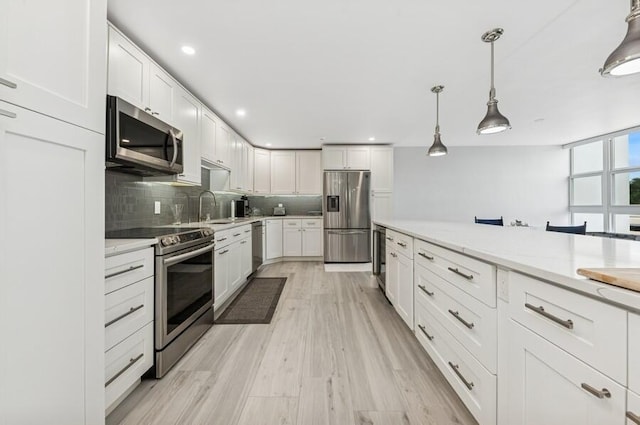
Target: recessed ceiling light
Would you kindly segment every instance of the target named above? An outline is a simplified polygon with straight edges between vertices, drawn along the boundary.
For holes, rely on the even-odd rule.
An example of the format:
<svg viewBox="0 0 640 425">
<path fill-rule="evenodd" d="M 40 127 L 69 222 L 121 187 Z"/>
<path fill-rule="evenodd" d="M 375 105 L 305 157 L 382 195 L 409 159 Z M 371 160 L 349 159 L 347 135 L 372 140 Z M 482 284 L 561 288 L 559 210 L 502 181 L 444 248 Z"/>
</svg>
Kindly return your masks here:
<svg viewBox="0 0 640 425">
<path fill-rule="evenodd" d="M 183 52 L 184 53 L 188 55 L 194 55 L 195 53 L 195 49 L 192 47 L 187 45 L 183 45 L 181 49 Z"/>
<path fill-rule="evenodd" d="M 242 109 L 237 109 L 236 111 L 236 115 L 239 117 L 245 117 L 246 115 L 246 110 Z"/>
<path fill-rule="evenodd" d="M 369 139 L 367 140 L 371 141 L 375 141 L 376 140 L 375 137 L 369 137 Z"/>
<path fill-rule="evenodd" d="M 266 143 L 265 146 L 270 147 L 273 145 L 270 143 Z"/>
</svg>

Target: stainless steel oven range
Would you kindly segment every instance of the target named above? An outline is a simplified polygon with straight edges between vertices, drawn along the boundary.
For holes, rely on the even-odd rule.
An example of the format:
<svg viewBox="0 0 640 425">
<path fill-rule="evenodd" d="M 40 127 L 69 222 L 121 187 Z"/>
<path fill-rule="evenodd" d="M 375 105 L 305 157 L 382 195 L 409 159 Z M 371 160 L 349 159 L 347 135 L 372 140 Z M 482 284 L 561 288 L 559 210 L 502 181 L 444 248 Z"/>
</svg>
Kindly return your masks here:
<svg viewBox="0 0 640 425">
<path fill-rule="evenodd" d="M 214 248 L 213 231 L 208 229 L 160 228 L 138 228 L 106 233 L 108 238 L 148 238 L 157 237 L 160 241 L 155 248 L 155 360 L 152 375 L 158 378 L 164 376 L 167 372 L 213 324 L 213 308 Z"/>
</svg>

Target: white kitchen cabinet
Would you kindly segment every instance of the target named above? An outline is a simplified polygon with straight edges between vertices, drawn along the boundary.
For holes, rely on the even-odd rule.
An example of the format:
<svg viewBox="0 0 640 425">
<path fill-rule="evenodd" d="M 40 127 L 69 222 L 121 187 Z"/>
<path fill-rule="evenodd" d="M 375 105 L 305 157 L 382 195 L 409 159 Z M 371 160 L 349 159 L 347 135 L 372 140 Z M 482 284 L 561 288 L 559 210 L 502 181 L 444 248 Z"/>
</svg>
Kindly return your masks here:
<svg viewBox="0 0 640 425">
<path fill-rule="evenodd" d="M 323 257 L 323 228 L 322 219 L 301 219 L 302 227 L 302 257 Z"/>
<path fill-rule="evenodd" d="M 217 160 L 216 153 L 216 138 L 218 130 L 218 119 L 211 111 L 204 107 L 203 106 L 201 117 L 201 156 L 202 162 L 208 165 L 216 164 Z"/>
<path fill-rule="evenodd" d="M 251 272 L 252 259 L 251 242 L 251 225 L 244 225 L 216 232 L 214 238 L 216 243 L 216 247 L 214 255 L 214 311 L 216 311 L 231 297 L 237 292 Z"/>
<path fill-rule="evenodd" d="M 398 254 L 394 247 L 387 245 L 385 263 L 386 261 L 386 277 L 385 294 L 391 304 L 395 306 L 397 303 L 399 287 L 399 263 Z M 388 243 L 391 238 L 387 236 Z"/>
<path fill-rule="evenodd" d="M 7 102 L 104 134 L 105 128 L 105 108 L 106 60 L 105 49 L 107 37 L 105 24 L 106 14 L 106 0 L 68 0 L 63 3 L 46 0 L 16 1 L 3 0 L 0 20 L 0 99 Z"/>
<path fill-rule="evenodd" d="M 227 265 L 229 270 L 228 279 L 228 286 L 230 294 L 233 294 L 244 280 L 242 270 L 243 263 L 242 258 L 242 252 L 240 242 L 240 240 L 229 245 L 224 249 L 228 249 L 228 263 Z"/>
<path fill-rule="evenodd" d="M 509 399 L 507 403 L 509 411 L 509 425 L 541 424 L 558 425 L 581 425 L 624 424 L 626 391 L 622 386 L 546 340 L 515 322 L 511 322 L 509 340 Z"/>
<path fill-rule="evenodd" d="M 296 151 L 271 151 L 271 194 L 292 194 L 296 193 Z"/>
<path fill-rule="evenodd" d="M 229 278 L 230 274 L 229 265 L 229 251 L 226 247 L 215 249 L 214 256 L 214 311 L 217 311 L 218 309 L 230 295 L 230 291 Z"/>
<path fill-rule="evenodd" d="M 246 144 L 246 158 L 245 181 L 246 186 L 245 189 L 247 193 L 254 193 L 254 166 L 255 162 L 254 159 L 255 151 L 254 147 L 247 143 Z"/>
<path fill-rule="evenodd" d="M 252 271 L 252 263 L 253 259 L 252 252 L 252 240 L 250 232 L 249 235 L 239 242 L 240 247 L 241 269 L 242 281 L 246 280 Z"/>
<path fill-rule="evenodd" d="M 371 208 L 371 216 L 372 220 L 384 220 L 393 218 L 393 192 L 377 192 L 371 191 L 371 200 L 370 204 Z"/>
<path fill-rule="evenodd" d="M 295 178 L 296 186 L 295 191 L 297 194 L 316 195 L 321 195 L 323 191 L 323 176 L 321 151 L 315 150 L 307 151 L 296 151 Z"/>
<path fill-rule="evenodd" d="M 104 135 L 1 101 L 0 109 L 14 117 L 0 116 L 0 240 L 12 242 L 0 245 L 0 332 L 3 346 L 0 367 L 0 423 L 13 425 L 34 424 L 104 424 L 104 418 L 104 168 Z M 24 24 L 28 30 L 54 6 L 44 2 L 36 2 L 43 10 L 29 10 L 33 3 L 5 2 L 4 16 L 17 20 L 9 24 L 10 33 L 15 33 L 14 26 Z M 96 7 L 104 13 L 103 2 L 92 2 L 90 9 L 84 6 L 60 16 L 59 29 L 66 32 L 66 17 L 73 17 L 70 32 L 82 44 L 88 44 L 85 32 L 75 33 L 78 25 L 87 26 L 78 16 Z M 47 64 L 48 54 L 37 55 L 36 51 L 28 52 L 45 72 L 53 62 L 65 69 L 67 64 L 58 58 Z M 47 36 L 59 41 L 46 22 L 42 33 L 35 28 L 31 37 L 37 37 L 44 46 L 50 45 Z M 47 206 L 46 221 L 52 225 L 35 227 L 34 223 L 42 222 L 43 206 Z M 92 105 L 94 114 L 104 121 L 104 108 Z M 81 78 L 73 72 L 75 64 L 70 66 L 70 78 Z M 101 44 L 91 39 L 91 48 L 100 49 Z M 67 111 L 60 110 L 60 119 L 67 119 Z M 95 78 L 104 77 L 104 72 L 96 70 Z M 33 11 L 33 16 L 22 16 L 25 11 Z M 15 38 L 16 48 L 21 44 Z"/>
<path fill-rule="evenodd" d="M 176 97 L 175 111 L 176 115 L 175 120 L 178 129 L 182 131 L 183 135 L 183 154 L 184 168 L 182 173 L 177 176 L 177 181 L 181 183 L 186 183 L 196 185 L 201 185 L 201 157 L 200 128 L 201 110 L 202 106 L 198 100 L 191 95 L 184 89 L 180 88 Z"/>
<path fill-rule="evenodd" d="M 300 220 L 283 220 L 282 240 L 283 250 L 283 256 L 288 257 L 297 257 L 302 256 L 302 232 Z"/>
<path fill-rule="evenodd" d="M 413 260 L 408 257 L 391 245 L 388 245 L 387 266 L 386 272 L 387 278 L 387 296 L 399 315 L 412 331 L 414 326 L 413 307 L 414 300 L 413 291 L 414 282 L 413 281 Z"/>
<path fill-rule="evenodd" d="M 322 161 L 324 170 L 369 170 L 371 165 L 370 160 L 370 146 L 323 146 L 322 151 Z"/>
<path fill-rule="evenodd" d="M 640 359 L 640 315 L 633 313 L 628 313 L 628 333 L 629 337 L 628 344 L 628 385 L 631 390 L 640 395 L 640 362 L 637 360 Z"/>
<path fill-rule="evenodd" d="M 278 258 L 283 256 L 283 224 L 281 219 L 272 219 L 270 220 L 266 220 L 266 252 L 265 259 L 268 260 Z"/>
<path fill-rule="evenodd" d="M 148 101 L 150 113 L 166 123 L 173 124 L 175 119 L 174 114 L 174 109 L 176 104 L 175 99 L 178 93 L 179 87 L 178 83 L 167 73 L 152 61 L 149 68 L 149 96 Z"/>
<path fill-rule="evenodd" d="M 259 194 L 269 194 L 271 189 L 271 181 L 270 177 L 271 173 L 271 153 L 267 150 L 255 148 L 254 153 L 254 193 Z"/>
<path fill-rule="evenodd" d="M 151 63 L 148 57 L 138 48 L 118 31 L 109 25 L 108 60 L 108 85 L 107 90 L 110 95 L 119 97 L 141 109 L 148 108 L 149 96 L 149 71 Z"/>
<path fill-rule="evenodd" d="M 394 168 L 393 149 L 391 146 L 372 146 L 370 149 L 370 160 L 371 182 L 371 191 L 376 192 L 393 192 L 393 172 Z"/>
<path fill-rule="evenodd" d="M 231 148 L 231 190 L 238 191 L 242 190 L 243 180 L 244 176 L 242 152 L 242 142 L 240 137 L 233 131 L 230 132 L 231 142 L 230 146 Z"/>
<path fill-rule="evenodd" d="M 231 130 L 219 119 L 219 125 L 217 125 L 217 131 L 215 143 L 215 160 L 218 165 L 230 169 L 232 166 L 231 153 L 232 145 Z"/>
</svg>

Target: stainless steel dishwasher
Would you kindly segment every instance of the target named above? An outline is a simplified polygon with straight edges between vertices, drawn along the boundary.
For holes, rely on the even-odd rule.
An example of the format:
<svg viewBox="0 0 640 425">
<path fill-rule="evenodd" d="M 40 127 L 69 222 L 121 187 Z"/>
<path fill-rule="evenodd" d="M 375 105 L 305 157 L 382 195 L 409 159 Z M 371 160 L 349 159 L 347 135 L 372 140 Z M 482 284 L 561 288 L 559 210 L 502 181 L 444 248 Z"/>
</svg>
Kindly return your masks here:
<svg viewBox="0 0 640 425">
<path fill-rule="evenodd" d="M 252 274 L 256 272 L 259 267 L 263 262 L 263 241 L 264 225 L 263 221 L 259 221 L 252 224 Z"/>
</svg>

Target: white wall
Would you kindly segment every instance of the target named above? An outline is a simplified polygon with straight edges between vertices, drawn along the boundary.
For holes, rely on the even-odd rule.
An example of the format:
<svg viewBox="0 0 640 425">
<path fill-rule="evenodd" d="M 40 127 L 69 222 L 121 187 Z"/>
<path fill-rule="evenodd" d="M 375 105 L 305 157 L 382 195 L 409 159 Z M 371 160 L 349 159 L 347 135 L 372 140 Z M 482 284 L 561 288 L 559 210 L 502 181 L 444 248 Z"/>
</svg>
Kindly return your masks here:
<svg viewBox="0 0 640 425">
<path fill-rule="evenodd" d="M 503 215 L 506 225 L 517 218 L 532 225 L 543 226 L 548 220 L 556 224 L 569 224 L 568 202 L 569 150 L 554 146 L 524 147 L 519 146 L 481 147 L 449 147 L 449 154 L 443 157 L 427 157 L 428 145 L 423 148 L 394 148 L 394 209 L 395 219 L 421 219 L 445 221 L 473 222 L 474 216 L 481 218 L 497 218 Z"/>
</svg>

